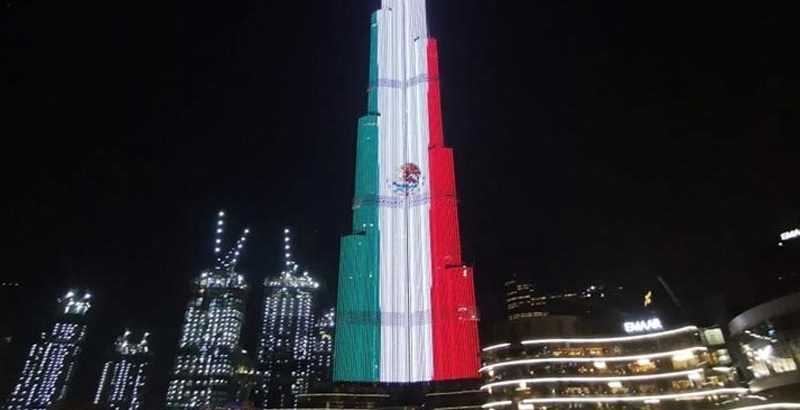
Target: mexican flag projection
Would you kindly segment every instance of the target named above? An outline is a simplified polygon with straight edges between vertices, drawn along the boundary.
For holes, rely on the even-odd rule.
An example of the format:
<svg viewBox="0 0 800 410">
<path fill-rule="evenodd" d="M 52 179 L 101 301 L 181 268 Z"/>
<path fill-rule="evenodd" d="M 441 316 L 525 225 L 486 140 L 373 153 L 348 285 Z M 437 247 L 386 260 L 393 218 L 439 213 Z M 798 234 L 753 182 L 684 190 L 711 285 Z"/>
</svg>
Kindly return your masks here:
<svg viewBox="0 0 800 410">
<path fill-rule="evenodd" d="M 353 233 L 342 238 L 341 244 L 334 366 L 334 380 L 342 381 L 408 382 L 470 378 L 478 377 L 479 349 L 472 267 L 462 264 L 452 150 L 444 145 L 440 101 L 437 42 L 427 35 L 425 0 L 383 0 L 381 9 L 372 15 L 367 113 L 358 122 L 355 192 L 353 206 Z"/>
</svg>

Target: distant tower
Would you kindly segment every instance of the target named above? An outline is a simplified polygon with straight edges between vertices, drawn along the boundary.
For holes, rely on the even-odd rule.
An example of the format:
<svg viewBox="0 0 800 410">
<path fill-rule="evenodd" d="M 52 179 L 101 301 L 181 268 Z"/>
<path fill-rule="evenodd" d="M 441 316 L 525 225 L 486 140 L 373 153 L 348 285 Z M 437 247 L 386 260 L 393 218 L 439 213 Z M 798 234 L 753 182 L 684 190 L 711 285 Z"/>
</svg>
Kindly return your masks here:
<svg viewBox="0 0 800 410">
<path fill-rule="evenodd" d="M 283 246 L 285 261 L 284 269 L 278 277 L 265 280 L 266 292 L 261 338 L 259 343 L 258 360 L 261 396 L 264 403 L 258 403 L 265 408 L 285 408 L 296 407 L 298 394 L 305 393 L 309 387 L 313 344 L 314 317 L 312 308 L 316 290 L 319 285 L 306 271 L 300 272 L 298 264 L 292 260 L 289 230 L 285 228 Z"/>
<path fill-rule="evenodd" d="M 62 399 L 66 396 L 69 384 L 73 376 L 75 364 L 85 338 L 86 330 L 85 316 L 91 306 L 90 301 L 91 296 L 88 292 L 81 295 L 71 291 L 59 300 L 59 307 L 52 330 L 48 333 L 42 333 L 40 342 L 32 345 L 17 384 L 10 395 L 4 408 L 11 410 L 45 410 L 57 401 Z"/>
<path fill-rule="evenodd" d="M 535 307 L 536 298 L 534 285 L 526 281 L 520 281 L 515 273 L 510 280 L 505 281 L 506 295 L 506 307 L 507 319 L 512 320 L 527 317 L 542 316 L 541 312 L 538 312 Z"/>
<path fill-rule="evenodd" d="M 335 320 L 335 312 L 334 308 L 329 308 L 322 316 L 318 318 L 315 325 L 313 337 L 312 358 L 310 373 L 310 386 L 314 386 L 316 383 L 325 382 L 330 382 L 332 379 Z"/>
<path fill-rule="evenodd" d="M 140 341 L 134 343 L 129 341 L 130 331 L 126 330 L 124 334 L 117 338 L 112 359 L 105 363 L 102 371 L 94 398 L 94 404 L 108 409 L 119 410 L 136 410 L 141 409 L 149 371 L 151 356 L 148 345 L 148 333 L 144 333 Z"/>
<path fill-rule="evenodd" d="M 166 404 L 167 409 L 198 409 L 210 405 L 240 402 L 248 393 L 240 381 L 238 370 L 244 365 L 240 337 L 245 315 L 245 299 L 248 288 L 242 275 L 237 273 L 236 264 L 250 230 L 246 229 L 228 253 L 222 253 L 222 234 L 224 230 L 224 212 L 219 212 L 215 230 L 213 249 L 215 264 L 213 268 L 202 272 L 192 281 L 192 291 L 185 315 L 178 351 L 168 388 Z"/>
</svg>

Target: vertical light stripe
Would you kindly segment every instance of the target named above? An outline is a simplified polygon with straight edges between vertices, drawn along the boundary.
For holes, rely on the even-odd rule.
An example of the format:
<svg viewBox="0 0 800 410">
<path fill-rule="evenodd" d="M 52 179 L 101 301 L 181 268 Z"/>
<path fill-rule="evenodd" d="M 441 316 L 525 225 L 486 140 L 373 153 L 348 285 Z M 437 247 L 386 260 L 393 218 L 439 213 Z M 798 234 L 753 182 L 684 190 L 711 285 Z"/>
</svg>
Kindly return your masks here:
<svg viewBox="0 0 800 410">
<path fill-rule="evenodd" d="M 425 5 L 423 0 L 386 0 L 378 14 L 379 31 L 378 62 L 380 92 L 378 101 L 379 141 L 380 197 L 386 199 L 379 210 L 380 246 L 381 366 L 380 379 L 389 382 L 406 382 L 432 380 L 433 372 L 430 291 L 431 279 L 430 227 L 428 147 L 429 143 L 427 104 L 427 78 Z M 398 191 L 393 184 L 401 182 L 402 170 L 406 164 L 415 164 L 420 170 L 419 186 L 406 192 Z"/>
<path fill-rule="evenodd" d="M 377 55 L 378 29 L 377 14 L 373 13 L 371 26 L 368 103 L 368 114 L 359 120 L 357 139 L 356 178 L 353 212 L 353 234 L 343 237 L 341 244 L 336 323 L 336 336 L 333 377 L 335 381 L 379 381 L 380 347 L 379 264 L 379 224 L 377 219 L 379 202 L 378 162 L 377 85 L 378 76 Z"/>
<path fill-rule="evenodd" d="M 452 151 L 444 146 L 439 102 L 438 65 L 435 40 L 428 39 L 425 0 L 383 0 L 381 9 L 372 15 L 368 112 L 359 122 L 353 233 L 342 238 L 334 379 L 340 381 L 411 382 L 476 377 L 479 360 L 472 269 L 461 263 Z M 403 167 L 417 171 L 420 178 L 403 180 Z"/>
</svg>

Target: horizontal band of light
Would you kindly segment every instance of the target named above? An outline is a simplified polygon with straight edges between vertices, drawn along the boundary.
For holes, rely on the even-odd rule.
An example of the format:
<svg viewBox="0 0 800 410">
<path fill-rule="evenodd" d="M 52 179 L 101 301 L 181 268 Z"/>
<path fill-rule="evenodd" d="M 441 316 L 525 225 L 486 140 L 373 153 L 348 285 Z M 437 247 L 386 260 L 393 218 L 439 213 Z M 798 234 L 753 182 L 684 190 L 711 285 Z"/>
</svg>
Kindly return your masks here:
<svg viewBox="0 0 800 410">
<path fill-rule="evenodd" d="M 609 376 L 585 377 L 553 377 L 531 378 L 501 381 L 487 384 L 481 387 L 482 390 L 501 386 L 512 385 L 517 385 L 523 383 L 530 384 L 547 383 L 570 382 L 583 382 L 594 383 L 618 381 L 630 381 L 641 380 L 664 379 L 674 378 L 688 376 L 692 374 L 699 374 L 705 371 L 702 369 L 645 375 L 623 376 L 619 376 L 613 377 Z"/>
<path fill-rule="evenodd" d="M 675 400 L 695 398 L 701 398 L 705 396 L 725 394 L 743 394 L 748 392 L 748 388 L 720 388 L 716 389 L 679 393 L 656 395 L 622 396 L 613 397 L 607 396 L 584 397 L 586 396 L 576 397 L 531 398 L 522 400 L 522 403 L 530 404 L 545 403 L 593 403 L 624 402 L 628 402 L 664 400 Z"/>
<path fill-rule="evenodd" d="M 753 405 L 749 406 L 739 407 L 732 408 L 732 410 L 750 410 L 773 409 L 800 409 L 800 403 L 791 403 L 785 402 L 783 403 L 774 403 L 759 405 Z"/>
<path fill-rule="evenodd" d="M 348 393 L 304 393 L 297 396 L 310 397 L 330 397 L 328 396 L 335 397 L 391 397 L 387 394 L 370 394 Z"/>
<path fill-rule="evenodd" d="M 510 343 L 502 343 L 500 344 L 494 345 L 486 347 L 481 350 L 486 351 L 488 351 L 496 349 L 501 348 L 507 347 L 511 345 Z"/>
<path fill-rule="evenodd" d="M 605 362 L 632 361 L 672 356 L 684 353 L 693 353 L 697 351 L 707 351 L 707 347 L 697 346 L 695 347 L 665 352 L 628 356 L 594 357 L 557 357 L 545 358 L 523 359 L 501 362 L 485 366 L 480 369 L 481 372 L 494 369 L 494 368 L 518 365 L 542 363 L 549 363 L 592 362 Z"/>
<path fill-rule="evenodd" d="M 537 339 L 527 340 L 520 342 L 524 345 L 533 344 L 562 343 L 609 343 L 631 341 L 655 338 L 692 331 L 696 331 L 699 329 L 695 326 L 687 326 L 679 328 L 660 332 L 637 335 L 605 338 L 565 338 Z"/>
<path fill-rule="evenodd" d="M 491 402 L 484 404 L 480 407 L 484 408 L 488 408 L 504 406 L 509 405 L 513 403 L 511 400 L 502 400 L 504 401 L 499 401 Z"/>
<path fill-rule="evenodd" d="M 736 370 L 732 367 L 727 367 L 719 366 L 717 367 L 712 367 L 711 370 L 719 372 L 728 373 Z"/>
<path fill-rule="evenodd" d="M 441 392 L 427 393 L 426 396 L 435 396 L 454 395 L 464 394 L 475 393 L 480 393 L 480 390 L 462 390 L 464 391 L 443 392 Z"/>
</svg>

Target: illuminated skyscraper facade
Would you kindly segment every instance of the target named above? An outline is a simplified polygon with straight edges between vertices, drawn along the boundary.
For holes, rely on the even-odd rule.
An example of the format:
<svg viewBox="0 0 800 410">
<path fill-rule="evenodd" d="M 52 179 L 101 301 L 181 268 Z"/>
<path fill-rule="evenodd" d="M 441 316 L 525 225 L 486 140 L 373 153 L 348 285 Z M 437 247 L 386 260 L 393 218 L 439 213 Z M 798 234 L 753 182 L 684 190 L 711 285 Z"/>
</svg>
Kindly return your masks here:
<svg viewBox="0 0 800 410">
<path fill-rule="evenodd" d="M 508 319 L 512 320 L 524 317 L 528 317 L 537 316 L 537 311 L 534 307 L 533 301 L 535 297 L 535 288 L 532 283 L 519 279 L 514 274 L 513 277 L 505 282 L 506 296 L 506 311 Z"/>
<path fill-rule="evenodd" d="M 461 256 L 453 155 L 444 142 L 440 101 L 437 42 L 428 37 L 425 0 L 383 0 L 381 8 L 372 15 L 367 112 L 358 122 L 355 187 L 352 233 L 341 240 L 337 307 L 334 376 L 335 381 L 406 382 L 477 378 L 480 359 L 472 268 L 462 263 Z"/>
<path fill-rule="evenodd" d="M 147 382 L 151 358 L 147 339 L 148 333 L 144 334 L 138 342 L 130 341 L 131 332 L 126 330 L 124 334 L 117 339 L 112 359 L 105 363 L 100 376 L 93 403 L 105 409 L 122 410 L 137 410 L 143 408 L 143 400 Z"/>
<path fill-rule="evenodd" d="M 198 409 L 208 405 L 225 404 L 238 401 L 246 394 L 238 376 L 239 368 L 244 367 L 240 339 L 245 313 L 245 299 L 248 288 L 243 276 L 236 271 L 236 264 L 250 230 L 246 229 L 228 253 L 222 253 L 222 234 L 224 230 L 224 213 L 220 212 L 215 228 L 216 235 L 213 246 L 216 263 L 213 269 L 203 271 L 192 283 L 192 292 L 184 318 L 179 347 L 167 392 L 166 407 L 170 409 Z"/>
<path fill-rule="evenodd" d="M 314 347 L 314 301 L 319 284 L 305 271 L 300 271 L 297 263 L 292 260 L 289 230 L 285 229 L 283 247 L 285 259 L 284 270 L 276 278 L 269 278 L 265 281 L 266 293 L 261 336 L 258 353 L 258 365 L 260 378 L 261 408 L 291 408 L 297 406 L 297 395 L 307 392 L 311 379 L 312 351 Z"/>
<path fill-rule="evenodd" d="M 40 342 L 32 345 L 17 384 L 10 395 L 4 408 L 16 410 L 44 410 L 65 397 L 72 379 L 76 362 L 86 335 L 86 327 L 85 316 L 91 306 L 89 293 L 80 294 L 71 291 L 59 300 L 59 308 L 55 322 L 50 332 L 43 333 Z"/>
<path fill-rule="evenodd" d="M 335 331 L 335 309 L 330 308 L 317 318 L 313 334 L 312 357 L 310 372 L 311 386 L 323 382 L 329 382 L 332 380 L 334 337 Z"/>
</svg>

